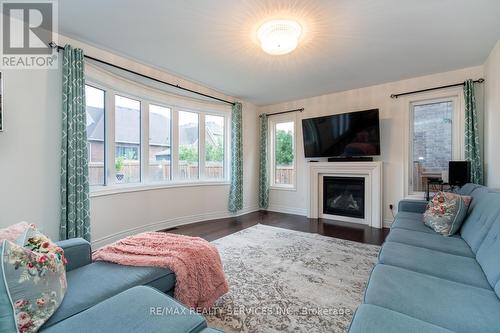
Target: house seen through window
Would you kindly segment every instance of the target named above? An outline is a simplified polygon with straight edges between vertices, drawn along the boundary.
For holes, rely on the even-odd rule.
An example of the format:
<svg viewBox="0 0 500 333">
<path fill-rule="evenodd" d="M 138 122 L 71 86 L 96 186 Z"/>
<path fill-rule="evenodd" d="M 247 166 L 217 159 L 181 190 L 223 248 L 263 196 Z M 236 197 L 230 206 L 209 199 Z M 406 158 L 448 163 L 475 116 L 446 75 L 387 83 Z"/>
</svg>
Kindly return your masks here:
<svg viewBox="0 0 500 333">
<path fill-rule="evenodd" d="M 150 104 L 149 107 L 149 176 L 152 181 L 163 181 L 172 179 L 171 173 L 172 171 L 172 167 L 171 126 L 171 109 L 166 107 Z"/>
<path fill-rule="evenodd" d="M 115 161 L 116 183 L 133 183 L 140 182 L 141 176 L 140 149 L 141 143 L 141 126 L 140 119 L 141 105 L 139 101 L 125 97 L 115 95 Z"/>
<path fill-rule="evenodd" d="M 209 179 L 224 179 L 224 157 L 225 147 L 224 136 L 225 130 L 224 121 L 224 117 L 211 115 L 206 115 L 205 120 L 205 176 Z"/>
</svg>

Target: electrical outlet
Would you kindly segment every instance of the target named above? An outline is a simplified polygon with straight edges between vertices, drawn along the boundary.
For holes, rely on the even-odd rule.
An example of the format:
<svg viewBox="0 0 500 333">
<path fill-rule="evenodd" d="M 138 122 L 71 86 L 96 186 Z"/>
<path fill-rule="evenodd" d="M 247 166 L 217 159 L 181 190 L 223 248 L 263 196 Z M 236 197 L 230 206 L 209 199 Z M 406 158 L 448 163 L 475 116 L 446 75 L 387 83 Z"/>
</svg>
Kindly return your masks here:
<svg viewBox="0 0 500 333">
<path fill-rule="evenodd" d="M 392 211 L 394 207 L 393 204 L 389 204 L 390 211 L 391 209 Z"/>
</svg>

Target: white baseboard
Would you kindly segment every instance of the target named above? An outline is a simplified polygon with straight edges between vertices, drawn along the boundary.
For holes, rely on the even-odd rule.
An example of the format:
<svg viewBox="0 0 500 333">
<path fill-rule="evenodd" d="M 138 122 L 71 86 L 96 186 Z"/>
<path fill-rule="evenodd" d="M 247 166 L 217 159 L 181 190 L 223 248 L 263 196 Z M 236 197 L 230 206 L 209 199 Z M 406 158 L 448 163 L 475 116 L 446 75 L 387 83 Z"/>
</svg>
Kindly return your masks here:
<svg viewBox="0 0 500 333">
<path fill-rule="evenodd" d="M 386 228 L 390 228 L 393 222 L 393 220 L 391 219 L 384 219 L 383 222 L 383 227 Z"/>
<path fill-rule="evenodd" d="M 277 205 L 271 204 L 267 209 L 268 211 L 284 213 L 296 215 L 307 216 L 307 210 L 306 208 L 288 207 L 290 206 Z"/>
<path fill-rule="evenodd" d="M 260 210 L 258 205 L 245 207 L 236 213 L 232 213 L 225 211 L 214 212 L 177 217 L 156 222 L 134 228 L 129 229 L 103 237 L 92 241 L 92 248 L 96 249 L 113 242 L 128 236 L 144 232 L 163 230 L 188 224 L 210 220 L 239 216 Z"/>
</svg>

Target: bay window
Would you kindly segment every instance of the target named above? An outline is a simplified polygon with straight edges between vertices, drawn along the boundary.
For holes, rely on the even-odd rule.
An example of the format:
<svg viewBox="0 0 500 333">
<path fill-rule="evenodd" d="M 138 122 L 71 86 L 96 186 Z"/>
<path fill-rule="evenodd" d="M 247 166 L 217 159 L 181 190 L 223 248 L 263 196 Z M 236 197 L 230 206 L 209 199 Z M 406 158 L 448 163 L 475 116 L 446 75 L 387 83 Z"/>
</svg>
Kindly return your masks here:
<svg viewBox="0 0 500 333">
<path fill-rule="evenodd" d="M 89 153 L 89 182 L 94 190 L 103 189 L 108 185 L 118 188 L 126 188 L 139 185 L 152 186 L 194 182 L 215 181 L 227 181 L 227 131 L 230 113 L 220 110 L 212 110 L 209 105 L 194 104 L 192 108 L 183 106 L 182 109 L 168 103 L 168 95 L 160 100 L 157 94 L 153 96 L 140 96 L 135 90 L 118 92 L 111 88 L 101 87 L 97 85 L 86 85 L 87 143 Z"/>
</svg>

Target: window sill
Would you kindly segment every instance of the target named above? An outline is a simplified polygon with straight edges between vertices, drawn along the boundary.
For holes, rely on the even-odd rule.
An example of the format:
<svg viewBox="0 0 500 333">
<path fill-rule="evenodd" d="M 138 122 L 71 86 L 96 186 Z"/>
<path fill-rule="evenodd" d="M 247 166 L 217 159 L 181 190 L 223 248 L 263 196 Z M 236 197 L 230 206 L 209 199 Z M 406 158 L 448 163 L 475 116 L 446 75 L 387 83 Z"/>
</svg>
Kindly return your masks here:
<svg viewBox="0 0 500 333">
<path fill-rule="evenodd" d="M 214 181 L 208 181 L 186 182 L 153 183 L 129 184 L 115 184 L 108 186 L 96 186 L 90 188 L 90 197 L 96 197 L 112 195 L 124 193 L 145 191 L 166 189 L 173 188 L 193 187 L 204 186 L 226 186 L 231 184 L 227 180 Z"/>
<path fill-rule="evenodd" d="M 270 186 L 270 190 L 287 191 L 295 191 L 297 190 L 295 186 Z"/>
</svg>

